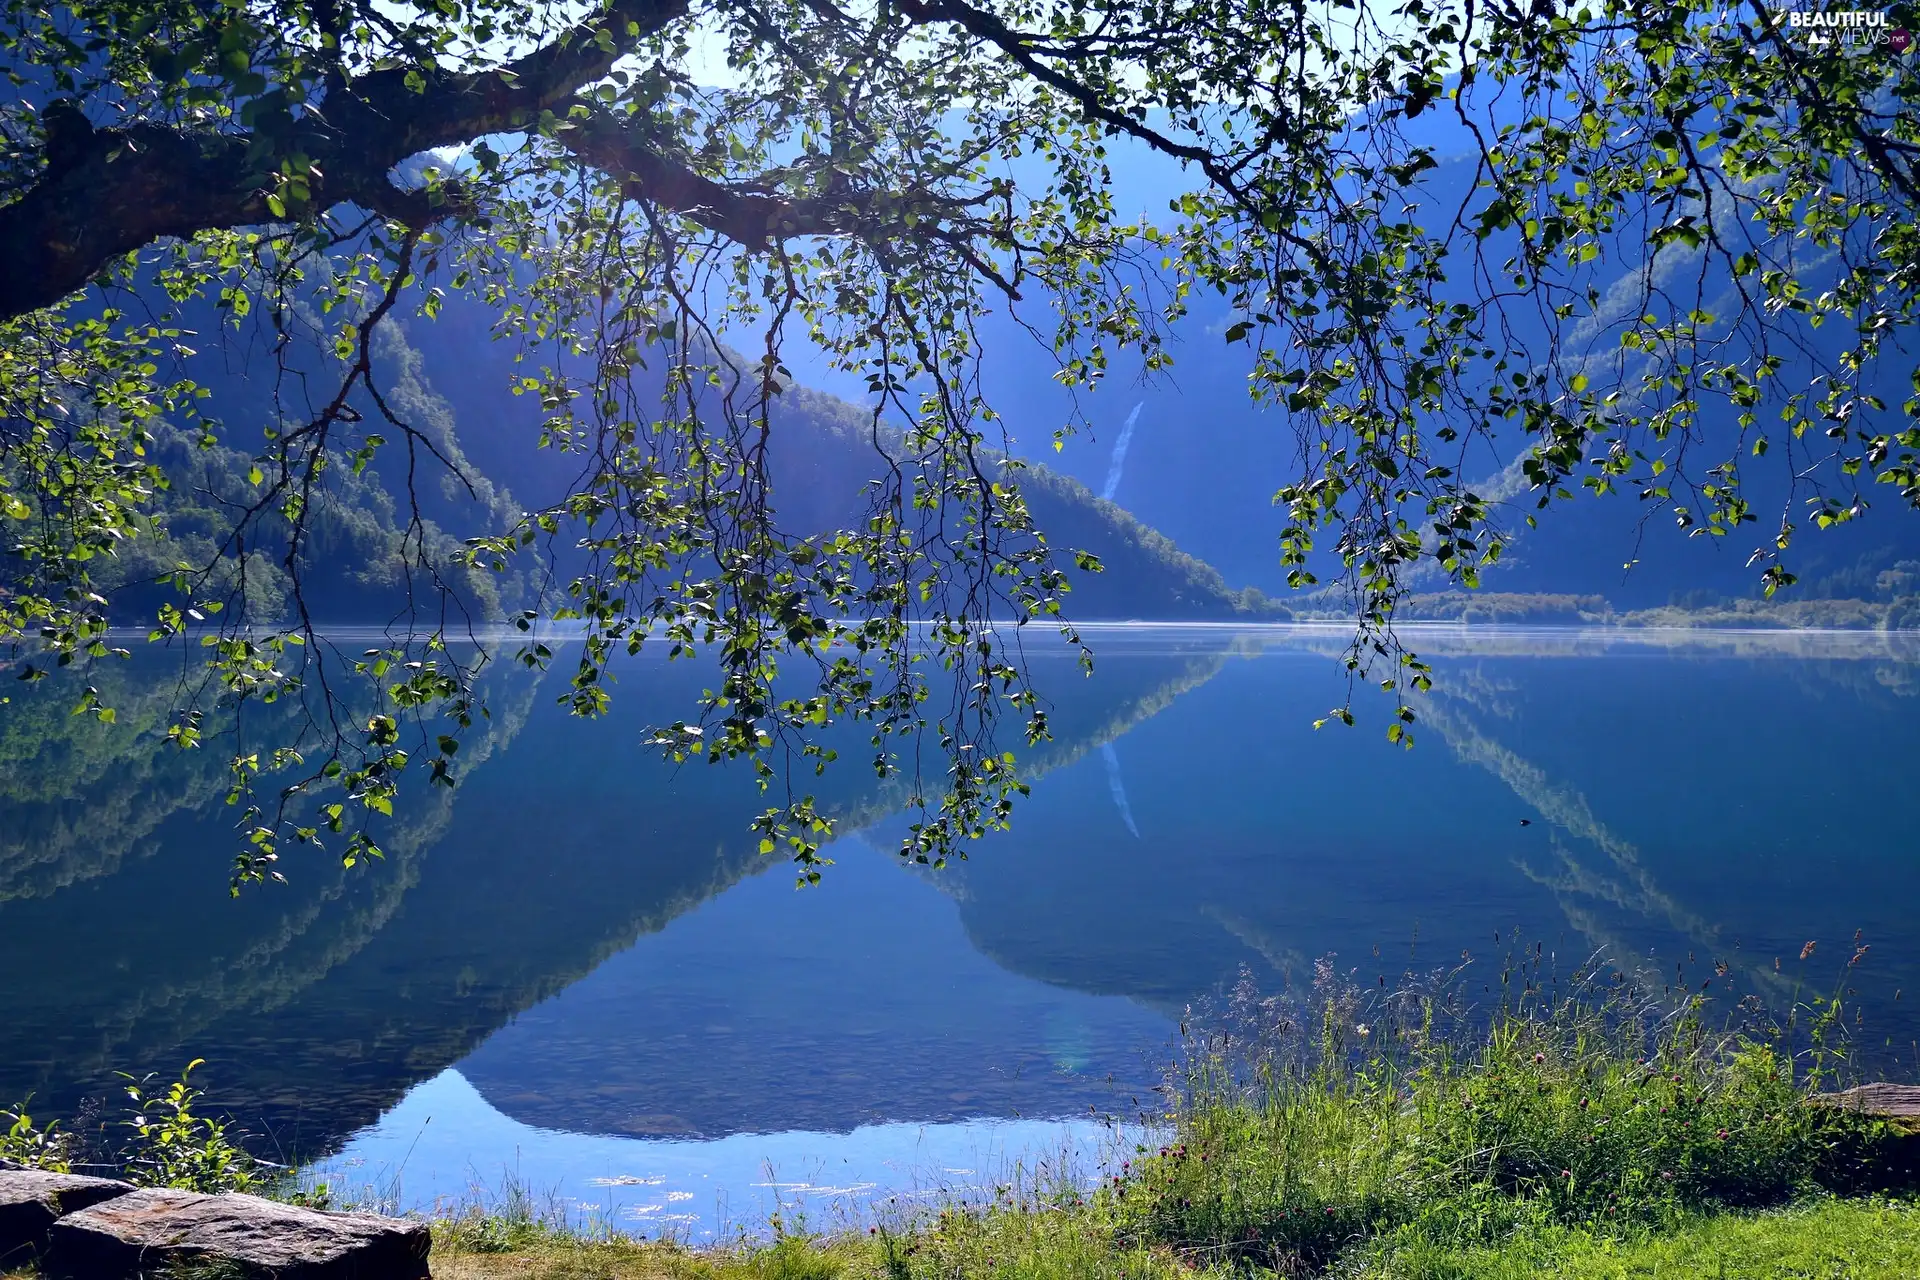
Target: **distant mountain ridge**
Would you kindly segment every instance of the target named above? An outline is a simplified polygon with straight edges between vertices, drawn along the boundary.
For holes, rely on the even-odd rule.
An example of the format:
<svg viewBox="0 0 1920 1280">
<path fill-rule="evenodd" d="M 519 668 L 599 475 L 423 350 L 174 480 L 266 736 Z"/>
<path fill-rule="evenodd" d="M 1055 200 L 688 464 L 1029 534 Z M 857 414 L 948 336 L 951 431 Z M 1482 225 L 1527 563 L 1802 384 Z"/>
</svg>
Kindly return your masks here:
<svg viewBox="0 0 1920 1280">
<path fill-rule="evenodd" d="M 1028 464 L 1017 479 L 1037 525 L 1056 552 L 1073 585 L 1065 606 L 1076 621 L 1111 619 L 1254 619 L 1284 616 L 1284 610 L 1255 592 L 1236 590 L 1214 565 L 1188 552 L 1120 504 L 1098 497 L 1086 482 L 1048 466 Z M 502 392 L 513 372 L 508 345 L 487 336 L 488 317 L 472 307 L 455 316 L 450 308 L 436 322 L 406 321 L 406 339 L 419 352 L 422 383 L 434 387 L 452 420 L 461 424 L 462 446 L 485 474 L 514 476 L 515 497 L 533 507 L 556 500 L 579 475 L 577 456 L 527 447 L 538 433 L 538 407 Z M 802 532 L 849 527 L 864 519 L 861 492 L 885 464 L 874 443 L 871 412 L 836 396 L 790 381 L 773 404 L 770 453 L 775 516 L 785 530 Z M 1068 550 L 1088 550 L 1100 558 L 1105 572 L 1094 574 L 1072 570 Z"/>
<path fill-rule="evenodd" d="M 1256 407 L 1248 396 L 1249 347 L 1225 342 L 1227 327 L 1239 318 L 1216 296 L 1196 293 L 1171 345 L 1172 368 L 1147 378 L 1135 353 L 1114 351 L 1099 387 L 1073 393 L 1055 381 L 1055 353 L 1003 310 L 981 324 L 982 392 L 1004 415 L 1016 449 L 1113 500 L 1235 583 L 1249 584 L 1290 609 L 1321 610 L 1288 592 L 1277 546 L 1285 515 L 1272 504 L 1276 491 L 1300 475 L 1301 448 L 1285 410 Z M 1668 511 L 1656 515 L 1629 492 L 1599 498 L 1582 494 L 1539 511 L 1516 466 L 1532 440 L 1516 431 L 1462 468 L 1496 507 L 1513 540 L 1501 562 L 1481 575 L 1489 592 L 1602 596 L 1621 612 L 1666 607 L 1717 609 L 1758 595 L 1760 569 L 1747 563 L 1755 548 L 1770 543 L 1787 500 L 1782 439 L 1765 459 L 1745 458 L 1740 482 L 1760 519 L 1725 537 L 1687 536 Z M 1907 561 L 1920 563 L 1920 524 L 1889 489 L 1867 519 L 1821 531 L 1796 509 L 1797 536 L 1787 560 L 1801 580 L 1785 594 L 1805 598 L 1885 599 L 1876 579 Z M 1454 210 L 1471 191 L 1479 159 L 1473 135 L 1448 110 L 1394 123 L 1412 142 L 1431 147 L 1436 163 L 1407 194 L 1411 208 Z M 1634 301 L 1646 259 L 1602 255 L 1596 267 L 1601 316 L 1570 337 L 1559 361 L 1612 360 L 1623 354 L 1606 326 Z M 1117 143 L 1109 159 L 1122 207 L 1160 207 L 1186 184 L 1158 158 Z M 1724 263 L 1672 245 L 1652 265 L 1658 282 L 1691 284 L 1704 263 L 1701 308 L 1731 315 L 1736 286 Z M 1789 316 L 1776 319 L 1776 346 L 1790 357 L 1781 377 L 1805 380 L 1813 358 L 1831 361 L 1844 344 L 1838 326 L 1808 327 Z M 1865 388 L 1884 402 L 1894 429 L 1911 422 L 1913 350 L 1885 353 Z M 1701 472 L 1734 451 L 1729 420 L 1708 420 L 1689 464 Z M 1548 359 L 1543 325 L 1502 335 L 1523 363 Z M 1054 432 L 1076 417 L 1088 424 L 1053 451 Z M 800 376 L 838 387 L 831 371 L 804 367 Z M 1445 589 L 1437 571 L 1413 584 L 1424 593 Z M 1457 281 L 1443 291 L 1443 302 L 1471 300 Z M 1509 248 L 1494 237 L 1488 255 L 1496 265 Z M 1044 307 L 1020 317 L 1045 331 Z M 1808 288 L 1817 288 L 1819 263 L 1807 267 Z"/>
<path fill-rule="evenodd" d="M 1121 358 L 1098 390 L 1075 397 L 1053 380 L 1052 354 L 1004 316 L 988 318 L 982 379 L 989 401 L 1006 407 L 1011 450 L 1028 464 L 1021 483 L 1038 525 L 1056 551 L 1088 550 L 1103 560 L 1104 574 L 1073 572 L 1066 606 L 1072 619 L 1253 620 L 1343 616 L 1341 600 L 1287 591 L 1276 544 L 1284 519 L 1272 496 L 1299 468 L 1298 444 L 1285 411 L 1254 406 L 1246 393 L 1247 347 L 1222 340 L 1229 316 L 1217 299 L 1196 298 L 1170 373 L 1146 382 Z M 473 617 L 487 621 L 530 602 L 535 561 L 498 576 L 458 564 L 463 539 L 507 527 L 524 509 L 557 500 L 580 474 L 581 456 L 536 447 L 541 413 L 534 397 L 509 393 L 519 375 L 512 344 L 492 337 L 493 310 L 457 296 L 432 320 L 395 313 L 380 332 L 375 363 L 392 407 L 459 468 L 460 478 L 423 466 L 427 482 L 412 486 L 423 520 L 418 534 Z M 1483 573 L 1483 590 L 1510 598 L 1501 606 L 1455 607 L 1436 570 L 1416 579 L 1420 615 L 1513 615 L 1519 596 L 1600 597 L 1575 613 L 1678 609 L 1722 615 L 1758 593 L 1748 554 L 1767 534 L 1756 525 L 1727 538 L 1682 538 L 1627 495 L 1553 503 L 1534 531 L 1522 526 L 1535 504 L 1514 466 L 1525 442 L 1507 459 L 1488 454 L 1484 487 L 1516 539 L 1501 563 Z M 218 447 L 204 450 L 183 431 L 162 425 L 155 453 L 187 480 L 161 496 L 160 535 L 133 540 L 102 574 L 119 621 L 145 623 L 162 594 L 147 585 L 182 561 L 206 563 L 227 533 L 233 508 L 256 492 L 246 481 L 257 429 L 285 411 L 266 375 L 244 366 L 210 379 L 213 412 L 229 425 Z M 408 537 L 404 455 L 390 445 L 363 475 L 334 467 L 316 510 L 304 564 L 309 608 L 324 622 L 382 622 L 407 613 L 411 586 L 401 550 Z M 782 526 L 802 532 L 844 526 L 863 517 L 858 494 L 878 466 L 868 409 L 800 383 L 810 377 L 841 384 L 796 352 L 797 377 L 774 405 L 774 504 Z M 1875 617 L 1907 617 L 1905 584 L 1920 570 L 1920 525 L 1889 504 L 1871 519 L 1818 534 L 1804 528 L 1794 552 L 1795 599 L 1861 600 Z M 246 565 L 249 602 L 261 618 L 288 615 L 288 576 L 270 555 L 251 552 Z M 1434 140 L 1442 160 L 1420 188 L 1426 201 L 1457 195 L 1472 165 L 1443 129 Z M 315 350 L 293 353 L 292 379 L 325 387 L 332 357 Z M 1756 509 L 1771 514 L 1782 495 L 1764 470 L 1749 482 Z M 1077 408 L 1094 426 L 1054 452 L 1052 434 Z M 195 326 L 210 345 L 221 320 L 209 307 Z M 1890 362 L 1880 392 L 1890 405 L 1902 399 Z M 1523 611 L 1537 616 L 1566 610 L 1538 600 Z M 1640 264 L 1619 263 L 1615 282 L 1625 281 Z"/>
<path fill-rule="evenodd" d="M 377 332 L 375 367 L 389 407 L 458 470 L 456 475 L 390 441 L 361 473 L 337 464 L 324 476 L 301 561 L 303 593 L 312 616 L 326 623 L 379 623 L 439 607 L 405 557 L 410 538 L 433 554 L 442 581 L 475 620 L 491 620 L 531 603 L 537 558 L 500 575 L 460 564 L 463 539 L 507 530 L 523 511 L 559 501 L 580 477 L 583 456 L 539 447 L 541 412 L 536 397 L 512 395 L 510 387 L 528 371 L 515 363 L 512 344 L 492 338 L 493 312 L 476 301 L 450 298 L 436 319 L 394 314 Z M 119 621 L 141 625 L 167 593 L 154 584 L 181 563 L 210 564 L 230 534 L 232 517 L 262 492 L 248 475 L 264 427 L 301 416 L 303 396 L 338 381 L 338 363 L 309 343 L 278 354 L 287 367 L 277 382 L 270 362 L 250 358 L 249 339 L 221 333 L 222 318 L 209 307 L 193 320 L 203 346 L 228 340 L 243 358 L 231 372 L 208 374 L 218 361 L 205 357 L 194 370 L 211 392 L 207 412 L 226 426 L 211 449 L 178 427 L 161 423 L 153 452 L 178 480 L 158 497 L 155 524 L 97 574 Z M 1067 607 L 1073 619 L 1259 619 L 1282 613 L 1256 593 L 1233 590 L 1218 571 L 1072 477 L 1033 465 L 1020 474 L 1022 493 L 1072 585 Z M 863 521 L 862 490 L 886 463 L 874 450 L 870 414 L 842 400 L 794 384 L 774 403 L 772 459 L 774 514 L 783 529 L 807 535 Z M 245 580 L 248 605 L 257 621 L 289 617 L 291 579 L 269 551 L 247 554 Z M 1068 551 L 1093 552 L 1106 572 L 1079 572 Z M 574 569 L 563 549 L 553 567 L 561 584 Z M 376 407 L 351 403 L 371 423 L 379 422 Z M 237 586 L 230 569 L 221 585 Z M 266 531 L 285 528 L 270 517 Z M 272 547 L 256 533 L 252 545 Z"/>
</svg>

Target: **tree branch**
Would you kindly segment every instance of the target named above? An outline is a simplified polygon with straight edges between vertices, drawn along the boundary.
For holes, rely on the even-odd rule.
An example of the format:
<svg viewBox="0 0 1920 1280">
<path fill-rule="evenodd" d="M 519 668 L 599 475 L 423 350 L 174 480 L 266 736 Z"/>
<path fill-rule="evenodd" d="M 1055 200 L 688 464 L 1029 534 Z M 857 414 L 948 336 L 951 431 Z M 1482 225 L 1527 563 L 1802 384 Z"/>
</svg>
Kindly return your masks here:
<svg viewBox="0 0 1920 1280">
<path fill-rule="evenodd" d="M 916 190 L 878 193 L 844 188 L 812 196 L 786 196 L 752 182 L 727 183 L 702 174 L 672 152 L 678 149 L 658 136 L 643 118 L 621 119 L 602 111 L 568 123 L 558 133 L 558 142 L 585 164 L 621 179 L 626 197 L 667 208 L 751 251 L 763 251 L 780 241 L 803 236 L 863 236 L 871 240 L 905 237 L 953 239 L 934 230 L 956 219 L 969 220 L 980 230 L 988 230 L 974 208 L 980 201 Z M 905 217 L 913 212 L 913 226 Z"/>
<path fill-rule="evenodd" d="M 313 210 L 351 201 L 417 228 L 456 207 L 433 204 L 425 192 L 396 189 L 386 175 L 395 164 L 422 151 L 522 126 L 608 73 L 617 58 L 687 11 L 687 0 L 612 0 L 602 13 L 506 66 L 478 73 L 391 67 L 338 84 L 266 148 L 254 133 L 183 129 L 154 124 L 95 130 L 72 102 L 51 103 L 43 116 L 45 170 L 20 199 L 0 207 L 0 320 L 52 305 L 81 287 L 114 259 L 155 240 L 266 222 L 280 157 L 304 154 L 314 165 L 305 178 Z"/>
</svg>

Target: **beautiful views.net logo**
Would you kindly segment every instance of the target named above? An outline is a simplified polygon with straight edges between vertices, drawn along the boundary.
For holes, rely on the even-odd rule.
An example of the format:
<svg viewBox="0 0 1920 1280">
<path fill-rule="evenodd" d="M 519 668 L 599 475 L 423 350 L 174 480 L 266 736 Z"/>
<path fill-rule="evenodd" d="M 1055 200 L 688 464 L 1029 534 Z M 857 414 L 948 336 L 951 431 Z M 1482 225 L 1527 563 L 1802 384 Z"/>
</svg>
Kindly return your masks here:
<svg viewBox="0 0 1920 1280">
<path fill-rule="evenodd" d="M 1913 34 L 1904 27 L 1896 27 L 1887 12 L 1867 10 L 1778 10 L 1771 15 L 1775 27 L 1811 46 L 1856 46 L 1883 47 L 1897 55 L 1906 53 L 1914 42 Z"/>
</svg>

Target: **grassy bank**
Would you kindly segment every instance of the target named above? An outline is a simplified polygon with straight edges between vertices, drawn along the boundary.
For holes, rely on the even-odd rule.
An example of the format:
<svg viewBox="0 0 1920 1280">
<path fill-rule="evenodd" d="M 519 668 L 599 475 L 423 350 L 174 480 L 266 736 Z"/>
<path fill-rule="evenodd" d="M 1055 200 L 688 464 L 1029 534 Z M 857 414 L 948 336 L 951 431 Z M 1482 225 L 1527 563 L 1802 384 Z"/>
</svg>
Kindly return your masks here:
<svg viewBox="0 0 1920 1280">
<path fill-rule="evenodd" d="M 1920 1210 L 1914 1202 L 1916 1137 L 1888 1123 L 1809 1102 L 1844 1066 L 1841 1007 L 1827 1000 L 1798 1003 L 1783 1024 L 1709 1025 L 1697 999 L 1674 1009 L 1644 1000 L 1624 975 L 1600 969 L 1557 983 L 1539 956 L 1505 973 L 1499 1011 L 1487 1016 L 1457 998 L 1458 981 L 1435 980 L 1388 996 L 1346 986 L 1324 965 L 1312 993 L 1296 1003 L 1239 991 L 1199 1027 L 1167 1088 L 1160 1132 L 1100 1186 L 1003 1186 L 990 1202 L 874 1220 L 826 1237 L 776 1227 L 771 1240 L 701 1249 L 637 1241 L 538 1211 L 524 1195 L 436 1223 L 435 1275 L 475 1280 L 706 1276 L 712 1280 L 1046 1280 L 1053 1277 L 1295 1276 L 1366 1277 L 1884 1277 L 1920 1275 Z"/>
<path fill-rule="evenodd" d="M 692 1250 L 675 1246 L 544 1230 L 491 1231 L 492 1240 L 477 1245 L 467 1227 L 448 1222 L 437 1229 L 432 1268 L 436 1280 L 899 1280 L 934 1276 L 947 1280 L 1205 1280 L 1250 1274 L 1245 1269 L 1183 1257 L 1168 1248 L 1126 1248 L 1085 1215 L 972 1218 L 935 1226 L 906 1240 L 789 1238 L 770 1245 Z M 1325 1274 L 1360 1280 L 1526 1280 L 1547 1275 L 1572 1280 L 1742 1280 L 1772 1277 L 1816 1280 L 1906 1280 L 1920 1274 L 1920 1210 L 1901 1201 L 1831 1199 L 1764 1213 L 1689 1216 L 1656 1230 L 1525 1229 L 1493 1245 L 1365 1252 Z M 4 1280 L 36 1280 L 37 1271 L 0 1272 Z"/>
<path fill-rule="evenodd" d="M 1125 1248 L 1085 1217 L 1059 1216 L 974 1220 L 924 1231 L 910 1242 L 790 1240 L 767 1248 L 693 1251 L 662 1245 L 587 1239 L 572 1235 L 526 1236 L 512 1245 L 477 1251 L 463 1245 L 458 1229 L 445 1230 L 436 1244 L 434 1275 L 455 1280 L 893 1280 L 909 1276 L 1050 1280 L 1086 1277 L 1174 1278 L 1246 1274 L 1229 1266 L 1184 1258 L 1169 1249 Z M 1716 1280 L 1751 1277 L 1817 1277 L 1821 1280 L 1903 1280 L 1920 1274 L 1920 1212 L 1903 1202 L 1828 1200 L 1772 1212 L 1688 1216 L 1659 1229 L 1599 1231 L 1577 1228 L 1526 1228 L 1493 1245 L 1363 1251 L 1332 1271 L 1359 1280 L 1524 1280 L 1545 1275 L 1580 1280 L 1624 1280 L 1628 1277 Z"/>
<path fill-rule="evenodd" d="M 772 1243 L 694 1250 L 610 1238 L 518 1213 L 475 1213 L 439 1224 L 436 1275 L 482 1278 L 710 1277 L 714 1280 L 1046 1280 L 1053 1277 L 1310 1276 L 1365 1278 L 1676 1277 L 1904 1277 L 1920 1275 L 1920 1202 L 1914 1201 L 1916 1137 L 1886 1123 L 1809 1102 L 1846 1067 L 1842 1007 L 1830 1000 L 1796 1001 L 1784 1022 L 1711 1023 L 1697 998 L 1677 1008 L 1643 999 L 1624 975 L 1598 968 L 1556 982 L 1537 952 L 1530 964 L 1509 967 L 1500 1011 L 1488 1017 L 1457 999 L 1458 976 L 1387 996 L 1353 988 L 1323 966 L 1312 995 L 1295 1003 L 1241 991 L 1206 1018 L 1169 1088 L 1164 1132 L 1098 1188 L 1007 1186 L 992 1203 L 873 1223 L 864 1233 L 777 1236 Z"/>
</svg>

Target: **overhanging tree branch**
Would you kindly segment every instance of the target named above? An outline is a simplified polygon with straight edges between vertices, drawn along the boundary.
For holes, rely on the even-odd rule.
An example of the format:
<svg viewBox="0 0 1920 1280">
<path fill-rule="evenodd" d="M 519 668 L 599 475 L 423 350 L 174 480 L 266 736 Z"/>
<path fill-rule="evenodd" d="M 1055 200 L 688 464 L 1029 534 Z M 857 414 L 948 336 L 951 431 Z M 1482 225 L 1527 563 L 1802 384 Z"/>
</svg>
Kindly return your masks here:
<svg viewBox="0 0 1920 1280">
<path fill-rule="evenodd" d="M 610 71 L 616 59 L 686 12 L 686 0 L 613 0 L 602 13 L 505 66 L 475 73 L 393 66 L 334 83 L 322 99 L 278 130 L 216 131 L 152 123 L 96 130 L 74 104 L 63 100 L 49 105 L 43 117 L 45 167 L 36 183 L 17 200 L 0 208 L 0 319 L 52 305 L 98 274 L 115 258 L 159 239 L 267 222 L 276 216 L 268 200 L 281 189 L 281 162 L 297 156 L 308 162 L 298 177 L 312 211 L 352 202 L 417 227 L 458 208 L 420 191 L 396 188 L 387 176 L 394 165 L 420 152 L 527 125 Z"/>
<path fill-rule="evenodd" d="M 797 237 L 863 235 L 877 240 L 910 234 L 916 226 L 924 237 L 940 226 L 960 236 L 990 229 L 976 209 L 982 200 L 920 191 L 900 192 L 842 189 L 815 196 L 790 196 L 776 192 L 762 182 L 727 183 L 701 173 L 686 160 L 673 154 L 672 140 L 658 136 L 643 117 L 620 119 L 602 111 L 562 125 L 557 141 L 579 160 L 620 180 L 627 198 L 667 208 L 747 249 L 760 252 L 781 241 Z"/>
</svg>

